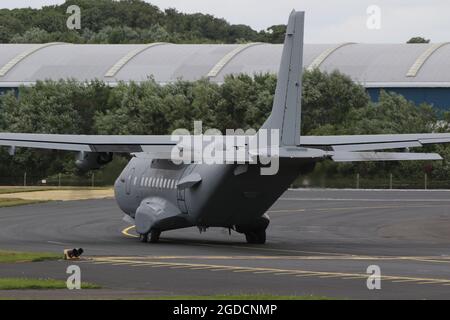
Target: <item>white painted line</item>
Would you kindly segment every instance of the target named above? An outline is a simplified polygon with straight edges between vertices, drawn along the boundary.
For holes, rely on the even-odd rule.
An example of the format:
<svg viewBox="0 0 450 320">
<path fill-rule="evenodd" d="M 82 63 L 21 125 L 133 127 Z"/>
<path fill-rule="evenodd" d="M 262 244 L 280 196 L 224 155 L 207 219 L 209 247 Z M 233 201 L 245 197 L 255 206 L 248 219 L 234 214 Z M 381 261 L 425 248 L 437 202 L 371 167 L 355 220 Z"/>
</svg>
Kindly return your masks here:
<svg viewBox="0 0 450 320">
<path fill-rule="evenodd" d="M 450 202 L 450 199 L 374 199 L 354 198 L 281 198 L 278 200 L 289 201 L 350 201 L 371 202 Z"/>
<path fill-rule="evenodd" d="M 69 244 L 61 242 L 53 241 L 47 241 L 47 243 L 52 244 L 59 245 L 68 246 Z"/>
<path fill-rule="evenodd" d="M 450 192 L 450 189 L 365 189 L 343 188 L 290 188 L 287 190 L 292 191 L 348 191 L 369 192 L 392 192 L 390 191 L 397 192 Z"/>
</svg>

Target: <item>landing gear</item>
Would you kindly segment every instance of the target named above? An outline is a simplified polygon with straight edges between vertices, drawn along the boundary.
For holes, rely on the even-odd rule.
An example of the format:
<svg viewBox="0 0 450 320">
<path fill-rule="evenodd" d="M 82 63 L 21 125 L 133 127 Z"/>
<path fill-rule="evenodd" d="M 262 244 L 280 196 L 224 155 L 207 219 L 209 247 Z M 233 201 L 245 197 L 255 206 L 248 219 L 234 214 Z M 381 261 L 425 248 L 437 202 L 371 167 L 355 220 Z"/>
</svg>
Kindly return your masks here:
<svg viewBox="0 0 450 320">
<path fill-rule="evenodd" d="M 159 242 L 160 237 L 161 233 L 161 231 L 157 230 L 151 230 L 150 235 L 150 243 L 155 243 Z"/>
<path fill-rule="evenodd" d="M 268 215 L 263 215 L 263 216 L 250 222 L 250 223 L 243 225 L 235 225 L 235 230 L 240 233 L 242 233 L 246 236 L 247 243 L 252 244 L 266 244 L 266 230 L 270 222 Z"/>
<path fill-rule="evenodd" d="M 148 233 L 146 234 L 140 234 L 139 236 L 139 240 L 144 243 L 147 243 L 148 241 Z"/>
<path fill-rule="evenodd" d="M 157 230 L 152 230 L 148 233 L 139 235 L 139 240 L 144 243 L 148 243 L 148 242 L 152 243 L 156 243 L 159 242 L 161 231 Z"/>
<path fill-rule="evenodd" d="M 245 238 L 246 236 L 247 243 L 252 244 L 265 244 L 266 240 L 266 230 L 264 229 L 259 229 L 261 230 L 256 230 L 250 231 L 245 233 Z"/>
</svg>

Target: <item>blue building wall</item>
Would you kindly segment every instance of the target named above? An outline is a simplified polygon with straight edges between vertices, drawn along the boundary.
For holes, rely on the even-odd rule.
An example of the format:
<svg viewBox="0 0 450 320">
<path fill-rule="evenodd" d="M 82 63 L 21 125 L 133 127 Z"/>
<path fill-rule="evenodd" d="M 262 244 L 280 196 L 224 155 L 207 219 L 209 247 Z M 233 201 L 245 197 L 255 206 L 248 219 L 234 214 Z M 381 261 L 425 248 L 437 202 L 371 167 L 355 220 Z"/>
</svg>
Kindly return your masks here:
<svg viewBox="0 0 450 320">
<path fill-rule="evenodd" d="M 446 111 L 450 111 L 450 88 L 368 88 L 367 90 L 372 100 L 373 101 L 377 102 L 379 98 L 380 91 L 384 90 L 388 92 L 394 92 L 402 95 L 408 100 L 412 101 L 416 104 L 425 103 L 431 104 L 435 107 L 441 110 Z"/>
<path fill-rule="evenodd" d="M 0 95 L 4 95 L 6 93 L 10 91 L 13 91 L 16 96 L 18 95 L 18 90 L 19 92 L 18 88 L 4 88 L 0 87 Z"/>
<path fill-rule="evenodd" d="M 384 90 L 390 92 L 394 92 L 402 95 L 408 100 L 412 101 L 416 104 L 425 103 L 431 104 L 435 107 L 441 110 L 446 111 L 450 111 L 450 88 L 368 88 L 367 90 L 371 98 L 371 100 L 377 102 L 379 99 L 380 90 Z M 10 90 L 14 90 L 15 94 L 18 95 L 18 88 L 0 88 L 0 95 L 2 95 Z"/>
<path fill-rule="evenodd" d="M 4 88 L 0 87 L 0 95 L 2 95 L 8 92 L 9 91 L 14 91 L 16 95 L 18 91 L 18 88 Z"/>
</svg>

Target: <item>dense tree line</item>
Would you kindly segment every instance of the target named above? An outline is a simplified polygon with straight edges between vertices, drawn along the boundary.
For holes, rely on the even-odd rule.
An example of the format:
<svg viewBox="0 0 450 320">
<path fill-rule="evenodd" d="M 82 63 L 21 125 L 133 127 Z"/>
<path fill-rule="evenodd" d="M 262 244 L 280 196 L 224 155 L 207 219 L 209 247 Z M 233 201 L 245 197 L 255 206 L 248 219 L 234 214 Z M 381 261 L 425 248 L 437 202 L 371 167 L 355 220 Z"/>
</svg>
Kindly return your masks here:
<svg viewBox="0 0 450 320">
<path fill-rule="evenodd" d="M 112 88 L 99 81 L 82 83 L 72 80 L 39 82 L 33 87 L 21 87 L 18 93 L 10 92 L 0 98 L 0 130 L 6 132 L 53 133 L 80 134 L 170 134 L 174 129 L 185 128 L 192 130 L 193 120 L 202 120 L 205 128 L 217 128 L 223 132 L 229 128 L 258 128 L 270 113 L 276 84 L 276 76 L 265 74 L 252 77 L 245 75 L 230 76 L 220 85 L 204 80 L 192 82 L 180 81 L 162 86 L 151 80 L 140 83 L 121 84 Z M 303 82 L 303 106 L 302 135 L 407 133 L 447 131 L 448 127 L 438 122 L 438 116 L 430 105 L 417 106 L 397 94 L 382 92 L 378 103 L 371 102 L 364 88 L 338 72 L 326 73 L 316 70 L 305 72 Z M 12 162 L 5 149 L 0 154 L 0 177 L 21 173 L 27 170 L 42 178 L 62 172 L 75 173 L 73 153 L 50 151 L 36 151 L 20 149 Z M 325 162 L 317 167 L 320 172 L 336 176 L 343 176 L 361 172 L 367 176 L 386 175 L 389 171 L 400 177 L 423 176 L 423 162 L 400 162 L 348 164 L 337 165 L 331 162 Z M 433 162 L 433 178 L 449 179 L 450 147 L 442 146 L 427 147 L 426 151 L 437 151 L 446 157 L 443 162 Z M 116 163 L 117 171 L 121 167 Z"/>
<path fill-rule="evenodd" d="M 55 6 L 47 6 L 40 9 L 33 9 L 29 8 L 8 10 L 9 9 L 0 9 L 0 43 L 38 43 L 53 42 L 90 43 L 141 43 L 162 42 L 185 43 L 229 43 L 252 42 L 257 41 L 279 43 L 284 39 L 285 26 L 281 25 L 273 26 L 266 31 L 258 32 L 245 25 L 232 25 L 226 21 L 207 14 L 185 14 L 173 9 L 161 10 L 157 7 L 141 0 L 123 0 L 119 1 L 107 0 L 67 0 L 64 4 Z M 68 30 L 66 23 L 69 16 L 66 11 L 69 6 L 75 4 L 81 8 L 81 30 Z"/>
</svg>

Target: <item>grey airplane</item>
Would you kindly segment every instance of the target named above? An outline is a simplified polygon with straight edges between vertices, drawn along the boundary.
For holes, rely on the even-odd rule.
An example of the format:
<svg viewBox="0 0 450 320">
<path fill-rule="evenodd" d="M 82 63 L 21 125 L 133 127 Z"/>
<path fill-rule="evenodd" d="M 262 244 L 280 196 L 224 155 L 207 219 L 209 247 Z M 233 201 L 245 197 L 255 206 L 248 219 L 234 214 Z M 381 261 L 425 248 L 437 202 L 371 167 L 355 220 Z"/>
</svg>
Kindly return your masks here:
<svg viewBox="0 0 450 320">
<path fill-rule="evenodd" d="M 173 141 L 170 135 L 117 136 L 29 134 L 23 133 L 0 133 L 0 145 L 8 146 L 11 154 L 19 147 L 64 150 L 77 152 L 77 165 L 85 169 L 97 169 L 111 161 L 114 154 L 128 153 L 133 156 L 115 183 L 115 197 L 127 220 L 135 225 L 142 242 L 157 242 L 164 231 L 197 226 L 202 232 L 210 227 L 221 227 L 244 234 L 248 243 L 265 244 L 269 219 L 266 212 L 287 189 L 297 177 L 313 170 L 316 163 L 328 159 L 338 162 L 355 161 L 441 160 L 440 155 L 432 153 L 411 153 L 408 149 L 429 144 L 450 142 L 450 133 L 375 135 L 322 136 L 300 136 L 304 16 L 304 12 L 293 11 L 289 17 L 272 112 L 261 129 L 279 130 L 278 151 L 279 169 L 275 175 L 262 175 L 260 170 L 268 165 L 258 160 L 262 154 L 250 149 L 247 143 L 235 146 L 243 149 L 248 157 L 257 161 L 228 161 L 222 164 L 206 164 L 198 161 L 176 164 L 171 157 L 171 152 L 174 148 L 187 153 L 196 151 Z"/>
</svg>

